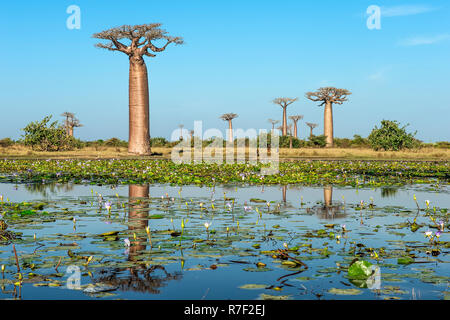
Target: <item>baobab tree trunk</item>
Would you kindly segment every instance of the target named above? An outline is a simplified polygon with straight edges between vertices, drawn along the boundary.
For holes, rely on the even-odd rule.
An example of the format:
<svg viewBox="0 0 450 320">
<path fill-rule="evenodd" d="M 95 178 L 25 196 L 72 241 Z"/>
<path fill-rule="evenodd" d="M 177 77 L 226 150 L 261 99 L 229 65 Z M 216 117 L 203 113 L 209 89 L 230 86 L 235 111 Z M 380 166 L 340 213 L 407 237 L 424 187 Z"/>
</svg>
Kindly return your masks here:
<svg viewBox="0 0 450 320">
<path fill-rule="evenodd" d="M 313 129 L 314 128 L 310 127 L 310 138 L 312 138 L 313 134 Z"/>
<path fill-rule="evenodd" d="M 231 142 L 233 141 L 233 135 L 232 126 L 232 122 L 233 121 L 229 120 L 229 135 L 228 139 L 230 143 Z"/>
<path fill-rule="evenodd" d="M 333 122 L 332 103 L 330 102 L 326 102 L 324 112 L 324 134 L 326 137 L 326 147 L 333 147 Z"/>
<path fill-rule="evenodd" d="M 69 127 L 69 136 L 73 137 L 73 127 Z"/>
<path fill-rule="evenodd" d="M 284 107 L 283 110 L 283 120 L 282 131 L 282 135 L 285 136 L 287 135 L 287 120 L 286 109 L 288 108 Z"/>
<path fill-rule="evenodd" d="M 148 78 L 147 69 L 144 61 L 142 57 L 136 58 L 130 57 L 129 82 L 129 143 L 128 152 L 143 155 L 147 155 L 151 154 L 149 128 L 149 101 Z"/>
<path fill-rule="evenodd" d="M 297 129 L 297 122 L 295 122 L 294 125 L 294 137 L 297 138 L 298 138 Z"/>
</svg>

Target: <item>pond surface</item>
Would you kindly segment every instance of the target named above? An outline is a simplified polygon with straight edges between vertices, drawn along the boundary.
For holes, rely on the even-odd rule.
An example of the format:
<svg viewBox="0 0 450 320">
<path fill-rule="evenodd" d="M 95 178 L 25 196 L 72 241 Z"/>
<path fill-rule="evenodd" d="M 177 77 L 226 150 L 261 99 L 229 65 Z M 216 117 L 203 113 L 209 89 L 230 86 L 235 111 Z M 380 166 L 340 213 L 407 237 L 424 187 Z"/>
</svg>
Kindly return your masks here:
<svg viewBox="0 0 450 320">
<path fill-rule="evenodd" d="M 448 186 L 418 185 L 372 189 L 357 189 L 350 187 L 251 186 L 181 187 L 162 185 L 99 186 L 63 184 L 14 184 L 2 183 L 0 187 L 1 202 L 0 213 L 7 226 L 0 234 L 0 264 L 5 266 L 1 281 L 1 299 L 236 299 L 449 299 L 449 257 L 448 210 L 450 203 Z M 362 280 L 349 277 L 348 267 L 355 264 L 355 258 L 372 263 L 370 278 Z M 19 277 L 13 247 L 13 243 L 17 253 L 20 270 Z M 433 241 L 424 234 L 431 230 Z M 441 229 L 440 238 L 434 235 Z"/>
</svg>

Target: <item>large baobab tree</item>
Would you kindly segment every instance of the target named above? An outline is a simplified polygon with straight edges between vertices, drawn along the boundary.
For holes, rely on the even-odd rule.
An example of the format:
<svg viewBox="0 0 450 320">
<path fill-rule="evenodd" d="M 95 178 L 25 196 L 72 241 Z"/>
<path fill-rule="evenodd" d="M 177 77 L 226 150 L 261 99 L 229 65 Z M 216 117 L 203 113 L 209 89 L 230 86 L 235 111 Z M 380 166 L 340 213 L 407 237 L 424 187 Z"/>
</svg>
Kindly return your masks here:
<svg viewBox="0 0 450 320">
<path fill-rule="evenodd" d="M 314 136 L 313 135 L 313 129 L 317 127 L 319 125 L 315 123 L 312 123 L 306 122 L 306 125 L 310 127 L 310 137 Z"/>
<path fill-rule="evenodd" d="M 297 138 L 298 138 L 298 134 L 297 123 L 299 120 L 303 119 L 303 115 L 293 115 L 295 116 L 290 116 L 289 119 L 291 119 L 293 121 L 294 125 L 294 137 Z"/>
<path fill-rule="evenodd" d="M 298 100 L 298 98 L 277 98 L 272 101 L 272 103 L 280 105 L 283 109 L 283 116 L 282 131 L 282 135 L 285 136 L 287 135 L 287 111 L 286 111 L 288 106 Z"/>
<path fill-rule="evenodd" d="M 275 125 L 279 123 L 280 121 L 278 120 L 268 119 L 268 122 L 272 124 L 272 132 L 274 131 L 275 127 Z"/>
<path fill-rule="evenodd" d="M 64 124 L 65 129 L 68 136 L 72 136 L 73 137 L 74 128 L 77 127 L 81 127 L 83 126 L 75 116 L 75 114 L 70 112 L 64 112 L 61 116 L 65 117 Z"/>
<path fill-rule="evenodd" d="M 326 147 L 333 147 L 333 119 L 332 104 L 341 104 L 347 100 L 347 96 L 352 94 L 351 92 L 345 89 L 340 89 L 332 87 L 323 87 L 314 92 L 307 92 L 306 97 L 311 100 L 316 102 L 320 102 L 319 107 L 325 105 L 324 114 L 324 134 L 326 137 Z"/>
<path fill-rule="evenodd" d="M 238 117 L 238 115 L 233 113 L 226 113 L 228 114 L 224 114 L 219 118 L 225 121 L 228 121 L 229 127 L 229 132 L 228 141 L 231 142 L 233 141 L 232 123 L 232 120 Z"/>
<path fill-rule="evenodd" d="M 157 23 L 131 26 L 125 25 L 94 34 L 93 37 L 99 39 L 108 40 L 108 43 L 97 43 L 96 47 L 124 53 L 128 56 L 130 65 L 129 70 L 129 143 L 128 152 L 143 155 L 151 154 L 149 126 L 149 100 L 148 77 L 144 56 L 155 57 L 155 53 L 164 51 L 169 44 L 173 43 L 177 45 L 183 43 L 183 38 L 169 36 L 166 31 L 160 28 L 161 24 Z M 166 42 L 162 47 L 158 47 L 152 42 L 161 40 Z"/>
</svg>

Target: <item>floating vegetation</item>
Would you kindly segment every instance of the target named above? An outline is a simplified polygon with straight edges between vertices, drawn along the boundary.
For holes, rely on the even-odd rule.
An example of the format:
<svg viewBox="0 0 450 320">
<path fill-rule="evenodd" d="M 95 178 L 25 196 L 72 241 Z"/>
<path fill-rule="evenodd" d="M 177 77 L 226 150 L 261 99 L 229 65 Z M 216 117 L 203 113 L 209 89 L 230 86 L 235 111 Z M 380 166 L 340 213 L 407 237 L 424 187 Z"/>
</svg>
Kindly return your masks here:
<svg viewBox="0 0 450 320">
<path fill-rule="evenodd" d="M 66 182 L 100 184 L 130 184 L 167 183 L 181 185 L 193 184 L 200 185 L 229 184 L 285 184 L 322 185 L 344 185 L 356 187 L 370 186 L 403 185 L 409 183 L 420 183 L 447 184 L 450 179 L 450 170 L 448 162 L 376 161 L 312 161 L 280 162 L 278 174 L 263 176 L 260 169 L 270 165 L 266 164 L 176 164 L 169 160 L 48 160 L 0 160 L 0 182 L 29 183 L 56 182 Z M 382 193 L 388 195 L 395 194 L 392 188 L 384 188 Z M 258 204 L 258 199 L 254 199 Z"/>
<path fill-rule="evenodd" d="M 37 299 L 39 290 L 64 290 L 65 298 L 104 299 L 133 298 L 138 292 L 150 298 L 154 295 L 171 298 L 200 299 L 208 292 L 222 299 L 347 299 L 412 299 L 412 288 L 424 298 L 443 299 L 450 280 L 448 276 L 449 222 L 447 188 L 441 187 L 440 192 L 430 191 L 433 185 L 424 185 L 420 190 L 415 186 L 403 186 L 396 196 L 408 194 L 408 199 L 395 202 L 396 198 L 383 198 L 380 189 L 333 187 L 296 189 L 284 186 L 246 187 L 215 186 L 203 188 L 162 185 L 96 186 L 78 186 L 72 193 L 63 191 L 38 198 L 23 185 L 0 184 L 0 190 L 10 190 L 0 198 L 0 235 L 9 232 L 15 236 L 0 242 L 0 264 L 2 268 L 2 298 L 19 297 L 19 287 L 22 298 Z M 333 192 L 346 195 L 333 201 Z M 23 201 L 13 200 L 19 193 Z"/>
</svg>

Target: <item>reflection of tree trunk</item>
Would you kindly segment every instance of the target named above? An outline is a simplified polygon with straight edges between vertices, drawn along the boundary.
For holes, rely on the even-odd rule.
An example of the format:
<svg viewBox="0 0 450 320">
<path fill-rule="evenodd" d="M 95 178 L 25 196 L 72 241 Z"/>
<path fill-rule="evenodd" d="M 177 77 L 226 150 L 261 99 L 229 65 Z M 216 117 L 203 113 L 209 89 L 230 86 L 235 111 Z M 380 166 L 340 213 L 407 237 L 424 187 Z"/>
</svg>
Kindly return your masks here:
<svg viewBox="0 0 450 320">
<path fill-rule="evenodd" d="M 142 198 L 149 199 L 149 185 L 129 185 L 129 222 L 130 224 L 128 229 L 132 232 L 138 232 L 145 231 L 145 229 L 148 225 L 148 202 L 142 202 L 138 202 L 139 198 L 142 201 Z M 133 258 L 138 252 L 146 249 L 147 239 L 142 237 L 137 237 L 135 242 L 134 238 L 130 239 L 131 245 L 129 249 L 129 260 L 133 260 Z"/>
<path fill-rule="evenodd" d="M 326 188 L 325 186 L 323 190 L 324 194 L 324 202 L 327 207 L 331 206 L 332 202 L 332 194 L 333 190 L 332 186 L 327 186 Z"/>
<path fill-rule="evenodd" d="M 327 186 L 323 188 L 323 193 L 324 201 L 323 205 L 320 205 L 314 208 L 316 212 L 319 216 L 319 218 L 328 220 L 331 219 L 331 220 L 344 218 L 346 215 L 345 208 L 343 213 L 342 211 L 341 213 L 342 205 L 337 203 L 333 204 L 332 196 L 333 190 L 333 186 Z"/>
<path fill-rule="evenodd" d="M 282 187 L 282 194 L 283 202 L 286 203 L 286 196 L 287 186 L 285 185 L 283 186 Z"/>
<path fill-rule="evenodd" d="M 324 114 L 324 134 L 326 137 L 326 147 L 333 147 L 333 118 L 332 107 L 332 103 L 327 101 L 325 105 Z"/>
</svg>

